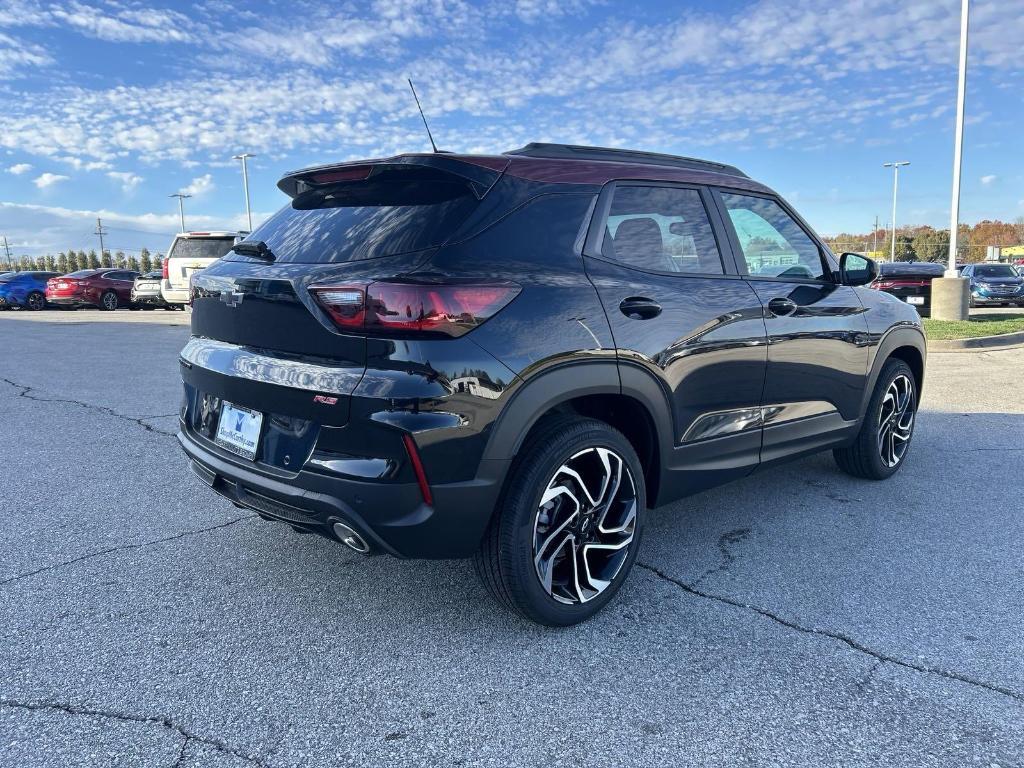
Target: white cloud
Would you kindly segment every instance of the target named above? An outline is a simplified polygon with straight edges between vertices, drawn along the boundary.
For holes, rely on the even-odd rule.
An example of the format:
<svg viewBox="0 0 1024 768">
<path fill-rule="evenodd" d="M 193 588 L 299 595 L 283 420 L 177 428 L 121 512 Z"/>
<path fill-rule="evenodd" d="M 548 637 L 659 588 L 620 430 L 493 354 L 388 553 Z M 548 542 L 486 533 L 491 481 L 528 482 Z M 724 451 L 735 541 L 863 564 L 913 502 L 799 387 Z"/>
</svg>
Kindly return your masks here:
<svg viewBox="0 0 1024 768">
<path fill-rule="evenodd" d="M 51 172 L 46 172 L 34 179 L 33 183 L 40 189 L 44 189 L 49 187 L 56 183 L 67 180 L 70 178 L 64 175 L 49 173 Z"/>
<path fill-rule="evenodd" d="M 78 249 L 94 247 L 93 229 L 97 218 L 101 218 L 109 232 L 108 243 L 112 249 L 131 251 L 146 247 L 155 252 L 164 252 L 179 227 L 179 218 L 175 201 L 169 201 L 167 213 L 152 213 L 131 214 L 103 208 L 93 210 L 8 202 L 0 202 L 0 230 L 6 233 L 12 243 L 20 243 L 19 248 L 33 255 L 58 252 L 70 248 Z M 193 214 L 186 210 L 186 225 L 192 229 L 209 230 L 239 230 L 246 227 L 245 214 L 223 217 Z M 253 211 L 254 224 L 260 223 L 271 214 Z"/>
<path fill-rule="evenodd" d="M 132 172 L 110 171 L 106 175 L 110 178 L 120 182 L 124 192 L 132 192 L 145 178 Z"/>
<path fill-rule="evenodd" d="M 191 24 L 189 17 L 176 11 L 159 9 L 115 9 L 113 13 L 109 13 L 100 8 L 73 1 L 64 8 L 56 8 L 50 12 L 54 20 L 67 25 L 88 36 L 115 42 L 185 42 L 194 39 L 188 29 Z"/>
<path fill-rule="evenodd" d="M 0 79 L 15 79 L 27 74 L 28 69 L 48 66 L 53 63 L 53 59 L 50 55 L 42 46 L 24 41 L 0 32 Z"/>
<path fill-rule="evenodd" d="M 33 165 L 26 163 L 19 163 L 11 166 L 7 169 L 8 173 L 15 175 L 21 175 L 33 169 Z"/>
<path fill-rule="evenodd" d="M 201 197 L 213 191 L 216 187 L 212 175 L 208 173 L 193 179 L 190 185 L 179 191 L 194 197 Z"/>
<path fill-rule="evenodd" d="M 985 175 L 980 178 L 981 184 L 987 186 L 991 185 L 997 179 L 997 175 L 991 174 L 989 175 Z"/>
</svg>

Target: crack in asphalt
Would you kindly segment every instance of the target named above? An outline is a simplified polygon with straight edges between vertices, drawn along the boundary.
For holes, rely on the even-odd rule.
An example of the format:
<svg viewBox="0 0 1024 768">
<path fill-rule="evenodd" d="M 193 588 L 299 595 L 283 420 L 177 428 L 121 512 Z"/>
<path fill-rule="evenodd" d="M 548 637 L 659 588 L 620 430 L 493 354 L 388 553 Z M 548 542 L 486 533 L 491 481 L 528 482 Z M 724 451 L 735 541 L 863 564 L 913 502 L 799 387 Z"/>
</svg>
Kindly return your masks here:
<svg viewBox="0 0 1024 768">
<path fill-rule="evenodd" d="M 40 396 L 32 393 L 40 392 L 37 388 L 19 383 L 3 377 L 1 381 L 19 390 L 16 396 L 39 402 L 60 403 L 73 405 L 114 417 L 141 427 L 146 431 L 168 437 L 176 437 L 176 432 L 168 432 L 145 422 L 150 419 L 161 418 L 179 415 L 177 413 L 162 415 L 145 416 L 136 418 L 118 412 L 111 408 L 73 399 Z"/>
<path fill-rule="evenodd" d="M 925 674 L 930 674 L 1006 696 L 1016 702 L 1024 704 L 1024 694 L 1004 686 L 975 679 L 963 674 L 936 667 L 931 667 L 910 662 L 871 648 L 851 637 L 840 632 L 804 626 L 762 607 L 742 602 L 728 596 L 711 593 L 667 574 L 657 567 L 637 560 L 635 564 L 692 595 L 756 613 L 777 623 L 782 626 L 802 633 L 836 640 L 856 651 L 870 656 L 880 661 L 890 663 L 903 668 Z"/>
<path fill-rule="evenodd" d="M 162 715 L 146 715 L 110 710 L 99 709 L 55 701 L 20 701 L 0 696 L 0 706 L 36 712 L 58 712 L 73 716 L 103 718 L 129 723 L 148 724 L 160 726 L 178 734 L 185 740 L 179 752 L 177 766 L 182 758 L 186 745 L 193 741 L 207 745 L 225 754 L 231 755 L 263 768 L 268 768 L 269 764 L 258 755 L 249 753 L 220 739 L 201 735 L 192 731 L 168 716 Z"/>
<path fill-rule="evenodd" d="M 731 550 L 732 546 L 743 542 L 751 535 L 751 528 L 740 528 L 724 532 L 718 537 L 717 547 L 723 559 L 719 565 L 711 567 L 693 582 L 695 586 L 712 576 L 726 571 L 736 561 L 736 556 Z"/>
<path fill-rule="evenodd" d="M 117 552 L 144 548 L 179 539 L 228 527 L 240 522 L 257 518 L 257 514 L 251 514 L 238 517 L 226 522 L 198 529 L 191 530 L 149 541 L 144 542 L 120 544 L 109 548 L 85 554 L 69 560 L 41 567 L 37 569 L 12 576 L 0 581 L 1 586 L 42 573 L 61 568 L 86 560 Z"/>
</svg>

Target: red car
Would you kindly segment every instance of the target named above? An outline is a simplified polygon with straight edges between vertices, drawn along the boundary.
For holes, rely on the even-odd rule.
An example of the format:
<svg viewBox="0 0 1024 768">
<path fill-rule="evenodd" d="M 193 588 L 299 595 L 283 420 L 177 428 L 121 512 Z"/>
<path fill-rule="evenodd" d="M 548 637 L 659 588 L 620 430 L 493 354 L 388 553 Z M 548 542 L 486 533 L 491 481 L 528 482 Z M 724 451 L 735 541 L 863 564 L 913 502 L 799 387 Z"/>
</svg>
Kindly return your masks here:
<svg viewBox="0 0 1024 768">
<path fill-rule="evenodd" d="M 86 306 L 91 306 L 110 311 L 123 307 L 133 308 L 131 293 L 134 282 L 139 273 L 134 271 L 112 268 L 82 270 L 47 280 L 46 299 L 48 303 L 61 308 L 76 308 Z"/>
</svg>

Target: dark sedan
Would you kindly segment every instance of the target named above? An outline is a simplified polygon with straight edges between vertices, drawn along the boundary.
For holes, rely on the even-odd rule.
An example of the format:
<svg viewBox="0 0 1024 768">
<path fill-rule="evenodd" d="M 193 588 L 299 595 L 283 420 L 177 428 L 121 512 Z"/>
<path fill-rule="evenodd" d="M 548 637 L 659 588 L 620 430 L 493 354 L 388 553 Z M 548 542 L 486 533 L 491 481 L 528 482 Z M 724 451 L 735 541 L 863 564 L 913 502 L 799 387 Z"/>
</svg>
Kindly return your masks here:
<svg viewBox="0 0 1024 768">
<path fill-rule="evenodd" d="M 945 267 L 941 264 L 928 262 L 889 262 L 879 264 L 879 275 L 870 287 L 893 295 L 916 308 L 921 315 L 927 316 L 930 312 L 931 281 L 935 278 L 943 275 Z"/>
<path fill-rule="evenodd" d="M 46 287 L 46 300 L 51 304 L 64 308 L 75 308 L 87 306 L 97 307 L 103 310 L 111 311 L 123 306 L 133 308 L 131 294 L 134 282 L 139 273 L 134 271 L 110 268 L 81 270 L 61 277 L 56 277 L 49 280 Z"/>
</svg>

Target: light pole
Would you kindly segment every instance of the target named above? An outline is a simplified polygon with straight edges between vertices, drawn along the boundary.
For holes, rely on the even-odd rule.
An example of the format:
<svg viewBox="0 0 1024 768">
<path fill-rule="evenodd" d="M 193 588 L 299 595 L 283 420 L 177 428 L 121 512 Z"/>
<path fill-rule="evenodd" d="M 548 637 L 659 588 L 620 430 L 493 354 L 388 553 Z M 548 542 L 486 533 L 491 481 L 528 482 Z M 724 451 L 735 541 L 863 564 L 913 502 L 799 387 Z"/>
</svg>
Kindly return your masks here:
<svg viewBox="0 0 1024 768">
<path fill-rule="evenodd" d="M 959 61 L 958 88 L 953 173 L 951 213 L 950 244 L 946 277 L 958 277 L 956 266 L 959 205 L 962 156 L 962 146 L 965 106 L 969 8 L 969 0 L 962 0 Z"/>
<path fill-rule="evenodd" d="M 185 223 L 183 209 L 183 200 L 192 197 L 192 194 L 180 193 L 181 192 L 170 195 L 169 197 L 178 198 L 181 232 L 185 232 Z"/>
<path fill-rule="evenodd" d="M 896 211 L 899 167 L 909 165 L 911 161 L 895 161 L 883 163 L 883 167 L 892 167 L 894 171 L 893 198 L 892 211 L 892 228 L 891 247 L 890 262 L 895 261 L 896 218 Z"/>
<path fill-rule="evenodd" d="M 252 222 L 250 200 L 247 177 L 247 158 L 254 156 L 250 153 L 243 153 L 233 156 L 233 159 L 241 160 L 244 192 L 248 225 L 248 231 L 252 232 Z"/>
</svg>

